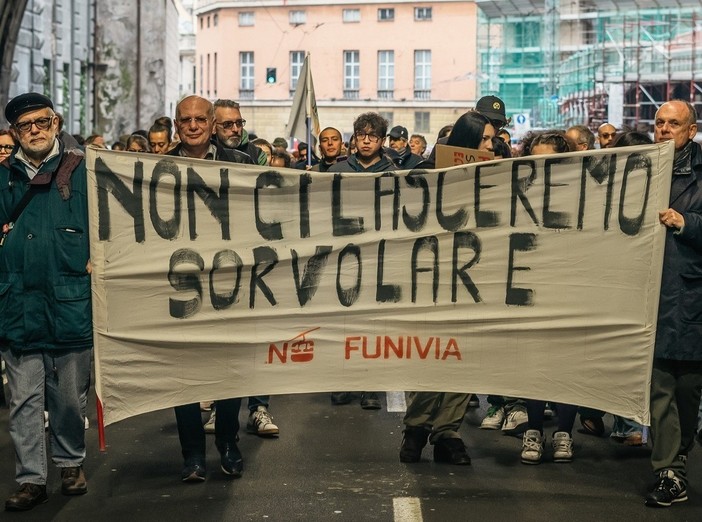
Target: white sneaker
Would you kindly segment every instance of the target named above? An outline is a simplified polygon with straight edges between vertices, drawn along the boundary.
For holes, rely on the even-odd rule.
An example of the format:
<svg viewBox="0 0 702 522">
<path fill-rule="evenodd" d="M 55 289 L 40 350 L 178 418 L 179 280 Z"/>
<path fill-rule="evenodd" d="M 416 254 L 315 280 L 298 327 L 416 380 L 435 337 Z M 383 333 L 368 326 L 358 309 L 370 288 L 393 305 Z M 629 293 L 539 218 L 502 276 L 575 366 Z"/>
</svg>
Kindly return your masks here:
<svg viewBox="0 0 702 522">
<path fill-rule="evenodd" d="M 525 464 L 539 464 L 541 461 L 544 447 L 543 436 L 538 430 L 528 430 L 524 433 L 523 440 L 523 445 L 521 455 L 521 462 Z"/>
<path fill-rule="evenodd" d="M 570 434 L 566 432 L 554 432 L 552 441 L 553 455 L 554 462 L 561 463 L 567 463 L 572 461 L 573 457 L 573 440 Z"/>
<path fill-rule="evenodd" d="M 506 414 L 505 422 L 502 427 L 502 431 L 510 435 L 517 435 L 523 433 L 526 429 L 528 425 L 528 415 L 525 406 L 517 404 Z"/>
<path fill-rule="evenodd" d="M 491 406 L 488 410 L 486 415 L 482 421 L 480 427 L 482 429 L 494 430 L 498 430 L 502 428 L 505 418 L 505 412 L 503 406 Z"/>
<path fill-rule="evenodd" d="M 216 411 L 216 409 L 212 409 L 210 416 L 207 422 L 205 423 L 204 428 L 205 433 L 211 433 L 209 434 L 215 433 Z"/>
<path fill-rule="evenodd" d="M 273 419 L 265 406 L 258 406 L 256 410 L 251 413 L 248 419 L 247 426 L 247 431 L 262 436 L 279 436 L 279 427 L 273 423 Z"/>
</svg>

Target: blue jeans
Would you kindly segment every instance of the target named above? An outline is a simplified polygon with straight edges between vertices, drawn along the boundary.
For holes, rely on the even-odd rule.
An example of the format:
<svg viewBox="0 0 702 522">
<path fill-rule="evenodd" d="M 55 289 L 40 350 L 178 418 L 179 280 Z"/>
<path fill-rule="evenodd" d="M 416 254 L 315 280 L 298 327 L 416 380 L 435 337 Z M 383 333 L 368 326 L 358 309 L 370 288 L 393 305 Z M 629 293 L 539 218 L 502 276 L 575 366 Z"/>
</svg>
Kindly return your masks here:
<svg viewBox="0 0 702 522">
<path fill-rule="evenodd" d="M 613 415 L 613 423 L 612 432 L 610 436 L 616 438 L 624 438 L 635 433 L 644 433 L 644 427 L 640 424 L 632 420 L 615 415 Z"/>
<path fill-rule="evenodd" d="M 264 406 L 267 410 L 269 406 L 270 395 L 266 395 L 264 396 L 252 396 L 248 398 L 248 408 L 250 412 L 256 411 L 258 406 Z"/>
<path fill-rule="evenodd" d="M 9 431 L 14 444 L 16 457 L 16 480 L 19 484 L 28 483 L 44 485 L 47 479 L 47 454 L 44 418 L 45 403 L 49 414 L 49 444 L 53 461 L 59 468 L 81 466 L 86 455 L 84 422 L 85 402 L 90 383 L 91 350 L 77 350 L 35 351 L 23 353 L 6 350 L 2 354 L 5 361 L 11 399 L 10 404 Z"/>
</svg>

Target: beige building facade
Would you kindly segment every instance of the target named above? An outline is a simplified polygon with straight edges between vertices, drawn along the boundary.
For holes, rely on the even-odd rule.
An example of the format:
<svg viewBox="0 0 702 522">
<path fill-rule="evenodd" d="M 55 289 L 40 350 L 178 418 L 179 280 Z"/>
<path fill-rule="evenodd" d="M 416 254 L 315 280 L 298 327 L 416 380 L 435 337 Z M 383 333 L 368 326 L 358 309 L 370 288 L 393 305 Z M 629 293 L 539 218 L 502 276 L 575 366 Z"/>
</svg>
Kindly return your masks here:
<svg viewBox="0 0 702 522">
<path fill-rule="evenodd" d="M 262 0 L 250 1 L 200 0 L 196 6 L 196 93 L 209 99 L 230 98 L 241 102 L 248 130 L 267 139 L 284 136 L 293 96 L 305 54 L 309 53 L 321 127 L 336 126 L 347 136 L 351 133 L 354 118 L 363 111 L 380 112 L 393 125 L 405 125 L 411 133 L 423 134 L 431 144 L 438 131 L 475 104 L 478 77 L 476 44 L 477 12 L 475 3 L 443 0 L 423 3 L 397 1 L 372 3 Z"/>
</svg>

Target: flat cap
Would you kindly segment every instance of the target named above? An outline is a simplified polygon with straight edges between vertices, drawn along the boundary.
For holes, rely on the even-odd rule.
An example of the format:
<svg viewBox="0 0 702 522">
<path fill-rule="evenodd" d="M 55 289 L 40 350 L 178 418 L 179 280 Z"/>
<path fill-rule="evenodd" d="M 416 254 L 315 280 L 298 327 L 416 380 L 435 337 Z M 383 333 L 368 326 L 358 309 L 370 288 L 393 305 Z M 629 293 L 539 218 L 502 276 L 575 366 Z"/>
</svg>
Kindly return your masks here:
<svg viewBox="0 0 702 522">
<path fill-rule="evenodd" d="M 9 123 L 14 124 L 20 116 L 28 112 L 44 108 L 49 108 L 53 110 L 53 104 L 50 98 L 42 94 L 32 92 L 19 95 L 8 102 L 5 108 L 5 118 Z"/>
</svg>

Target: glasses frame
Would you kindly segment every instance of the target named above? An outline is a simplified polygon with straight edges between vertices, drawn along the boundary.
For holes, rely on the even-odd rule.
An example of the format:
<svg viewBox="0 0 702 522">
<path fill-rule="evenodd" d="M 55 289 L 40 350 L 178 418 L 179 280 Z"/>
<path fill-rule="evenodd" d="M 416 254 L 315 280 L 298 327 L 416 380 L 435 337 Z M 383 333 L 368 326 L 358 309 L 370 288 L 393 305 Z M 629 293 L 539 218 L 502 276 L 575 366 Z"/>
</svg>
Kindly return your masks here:
<svg viewBox="0 0 702 522">
<path fill-rule="evenodd" d="M 363 141 L 367 138 L 372 143 L 378 143 L 385 138 L 374 134 L 363 132 L 355 132 L 354 137 L 356 138 L 356 142 Z"/>
<path fill-rule="evenodd" d="M 246 119 L 241 119 L 239 120 L 229 120 L 221 122 L 216 121 L 216 125 L 226 130 L 229 130 L 235 126 L 243 129 L 246 124 Z"/>
<path fill-rule="evenodd" d="M 13 124 L 13 126 L 19 133 L 24 134 L 31 131 L 32 126 L 36 126 L 38 130 L 45 131 L 43 130 L 48 130 L 51 126 L 55 117 L 55 115 L 51 116 L 47 116 L 28 121 Z"/>
<path fill-rule="evenodd" d="M 176 120 L 176 123 L 181 127 L 186 127 L 191 125 L 192 121 L 194 121 L 198 127 L 204 127 L 210 124 L 211 119 L 208 117 L 199 116 L 197 117 L 181 117 Z"/>
</svg>

